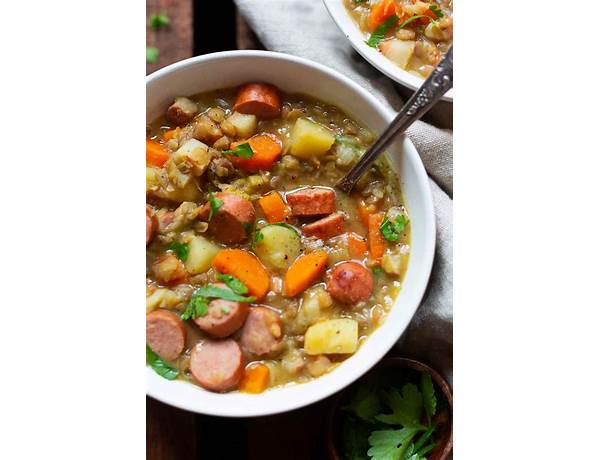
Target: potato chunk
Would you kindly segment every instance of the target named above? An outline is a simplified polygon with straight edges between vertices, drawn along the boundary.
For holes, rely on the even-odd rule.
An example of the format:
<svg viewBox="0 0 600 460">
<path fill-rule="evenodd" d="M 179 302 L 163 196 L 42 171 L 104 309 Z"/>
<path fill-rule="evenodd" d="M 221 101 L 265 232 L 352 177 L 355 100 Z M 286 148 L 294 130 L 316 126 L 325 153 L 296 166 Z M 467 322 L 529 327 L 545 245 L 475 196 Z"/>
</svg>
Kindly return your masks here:
<svg viewBox="0 0 600 460">
<path fill-rule="evenodd" d="M 251 136 L 256 132 L 257 124 L 257 118 L 255 115 L 247 114 L 242 114 L 238 112 L 233 112 L 233 114 L 227 118 L 227 121 L 232 124 L 235 128 L 236 133 L 239 138 L 247 138 Z"/>
<path fill-rule="evenodd" d="M 188 256 L 185 262 L 186 271 L 193 275 L 205 272 L 211 267 L 212 260 L 213 260 L 220 248 L 202 236 L 194 236 L 189 243 L 189 247 Z"/>
<path fill-rule="evenodd" d="M 415 41 L 405 40 L 395 40 L 382 41 L 379 47 L 383 55 L 403 69 L 406 69 L 415 50 L 416 45 Z"/>
<path fill-rule="evenodd" d="M 310 355 L 327 354 L 343 354 L 354 353 L 358 347 L 358 323 L 351 319 L 344 318 L 340 319 L 334 319 L 320 322 L 309 327 L 305 334 L 304 345 L 305 352 Z"/>
<path fill-rule="evenodd" d="M 261 260 L 267 265 L 273 268 L 284 269 L 288 268 L 295 259 L 299 256 L 301 249 L 301 244 L 300 237 L 294 229 L 282 225 L 273 224 L 263 227 L 259 232 L 260 236 L 255 243 L 254 248 L 255 252 Z"/>
<path fill-rule="evenodd" d="M 306 159 L 321 156 L 328 152 L 335 141 L 335 137 L 332 131 L 321 125 L 305 118 L 298 118 L 291 131 L 290 142 L 290 153 L 295 156 Z"/>
</svg>

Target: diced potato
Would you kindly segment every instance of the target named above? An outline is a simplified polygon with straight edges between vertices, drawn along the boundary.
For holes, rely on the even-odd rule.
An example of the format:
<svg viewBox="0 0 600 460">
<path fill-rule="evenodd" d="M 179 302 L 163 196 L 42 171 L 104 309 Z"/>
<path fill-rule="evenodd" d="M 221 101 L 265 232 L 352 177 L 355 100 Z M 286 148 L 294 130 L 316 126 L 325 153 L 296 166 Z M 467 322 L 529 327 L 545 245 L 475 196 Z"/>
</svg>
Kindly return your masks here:
<svg viewBox="0 0 600 460">
<path fill-rule="evenodd" d="M 239 138 L 247 138 L 251 136 L 256 132 L 257 124 L 257 118 L 255 115 L 247 114 L 242 114 L 238 112 L 233 112 L 233 114 L 226 119 L 229 122 L 235 127 L 236 133 Z"/>
<path fill-rule="evenodd" d="M 404 245 L 392 251 L 388 250 L 388 252 L 383 256 L 381 261 L 381 265 L 383 269 L 386 273 L 396 275 L 400 275 L 405 272 L 406 268 L 408 264 L 409 256 L 408 245 Z"/>
<path fill-rule="evenodd" d="M 170 309 L 175 307 L 182 302 L 182 298 L 175 292 L 169 289 L 163 288 L 159 288 L 148 294 L 147 292 L 146 303 L 146 314 L 158 308 L 165 308 Z"/>
<path fill-rule="evenodd" d="M 332 131 L 321 125 L 305 118 L 298 118 L 291 131 L 290 140 L 290 153 L 295 156 L 306 159 L 321 156 L 328 152 L 335 141 L 335 137 Z"/>
<path fill-rule="evenodd" d="M 355 320 L 344 318 L 324 321 L 310 326 L 306 332 L 304 342 L 304 349 L 306 353 L 310 355 L 327 354 L 343 354 L 354 353 L 358 347 L 358 324 Z"/>
<path fill-rule="evenodd" d="M 178 167 L 172 159 L 168 159 L 164 166 L 167 172 L 167 176 L 170 182 L 178 188 L 183 189 L 190 181 L 192 177 L 188 174 L 184 174 Z"/>
<path fill-rule="evenodd" d="M 259 232 L 259 236 L 254 244 L 254 248 L 257 255 L 265 264 L 273 268 L 286 269 L 299 256 L 301 248 L 300 236 L 294 229 L 281 225 L 274 224 L 263 227 Z"/>
<path fill-rule="evenodd" d="M 406 69 L 415 50 L 416 42 L 407 40 L 406 41 L 393 39 L 381 42 L 379 47 L 383 55 L 402 68 Z"/>
<path fill-rule="evenodd" d="M 185 262 L 186 271 L 193 275 L 206 272 L 211 266 L 212 261 L 219 250 L 219 247 L 211 242 L 207 239 L 201 236 L 195 236 L 189 241 L 188 256 Z"/>
<path fill-rule="evenodd" d="M 321 286 L 316 286 L 306 291 L 303 295 L 299 311 L 295 321 L 300 331 L 304 332 L 307 327 L 317 322 L 322 316 L 322 311 L 330 307 L 333 302 L 329 293 Z"/>
<path fill-rule="evenodd" d="M 193 138 L 191 138 L 181 145 L 177 151 L 173 155 L 174 162 L 178 165 L 183 162 L 187 163 L 191 169 L 192 174 L 196 176 L 202 175 L 207 168 L 212 158 L 212 156 L 207 145 Z"/>
<path fill-rule="evenodd" d="M 191 201 L 193 202 L 200 201 L 202 197 L 195 181 L 191 180 L 182 188 L 177 188 L 170 184 L 165 170 L 160 168 L 146 166 L 146 193 L 153 196 L 164 199 L 177 202 Z"/>
</svg>

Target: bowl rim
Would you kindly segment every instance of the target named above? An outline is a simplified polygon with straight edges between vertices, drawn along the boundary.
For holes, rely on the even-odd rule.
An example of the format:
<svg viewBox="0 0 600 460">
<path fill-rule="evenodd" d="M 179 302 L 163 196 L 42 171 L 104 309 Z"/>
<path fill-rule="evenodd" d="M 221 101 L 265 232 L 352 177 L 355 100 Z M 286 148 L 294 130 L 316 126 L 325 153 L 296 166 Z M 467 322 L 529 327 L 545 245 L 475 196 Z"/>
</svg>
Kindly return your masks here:
<svg viewBox="0 0 600 460">
<path fill-rule="evenodd" d="M 355 23 L 344 5 L 342 0 L 322 0 L 330 16 L 340 30 L 358 53 L 374 67 L 394 81 L 403 85 L 411 89 L 416 90 L 422 85 L 425 79 L 412 74 L 397 66 L 384 56 L 377 50 L 365 44 L 365 38 L 363 34 Z M 449 89 L 442 98 L 443 101 L 449 102 L 453 102 L 453 89 Z"/>
<path fill-rule="evenodd" d="M 240 393 L 210 394 L 210 398 L 214 403 L 191 397 L 187 387 L 193 387 L 195 391 L 200 390 L 188 382 L 178 380 L 168 381 L 155 374 L 147 365 L 147 395 L 162 402 L 178 408 L 207 415 L 231 417 L 249 417 L 270 415 L 289 411 L 303 407 L 326 398 L 350 385 L 377 364 L 399 339 L 408 326 L 420 305 L 429 282 L 435 251 L 436 232 L 433 200 L 428 176 L 418 153 L 410 140 L 404 136 L 400 151 L 409 158 L 415 170 L 414 178 L 423 201 L 424 231 L 420 236 L 423 240 L 422 267 L 418 275 L 419 283 L 411 285 L 413 292 L 413 302 L 403 322 L 397 322 L 398 333 L 380 336 L 378 342 L 379 348 L 370 355 L 371 359 L 354 362 L 352 378 L 335 379 L 327 386 L 319 383 L 329 376 L 339 373 L 339 369 L 306 383 L 289 385 L 277 388 L 270 391 L 289 391 L 290 396 L 295 392 L 295 397 L 289 397 L 276 407 L 270 407 L 266 404 L 249 409 L 242 404 L 237 409 L 225 408 L 216 402 L 229 397 L 237 403 L 243 401 Z M 333 69 L 311 60 L 284 53 L 258 50 L 234 50 L 214 53 L 198 56 L 179 61 L 156 71 L 146 77 L 146 86 L 159 80 L 163 77 L 189 67 L 196 67 L 207 62 L 225 59 L 250 58 L 283 60 L 294 65 L 306 67 L 328 76 L 340 85 L 349 87 L 351 91 L 362 97 L 371 109 L 389 122 L 395 115 L 393 111 L 385 106 L 372 94 L 348 77 Z M 292 390 L 310 386 L 313 391 Z M 249 395 L 254 398 L 260 398 L 260 395 Z M 318 392 L 313 390 L 319 384 Z"/>
<path fill-rule="evenodd" d="M 406 368 L 429 373 L 435 383 L 441 391 L 448 403 L 450 415 L 449 426 L 449 434 L 445 444 L 437 460 L 446 460 L 452 451 L 453 445 L 453 393 L 452 388 L 443 376 L 436 370 L 426 363 L 413 358 L 400 356 L 387 356 L 379 362 L 371 369 L 370 374 L 384 368 Z M 335 427 L 336 417 L 339 413 L 340 405 L 344 397 L 352 387 L 358 383 L 358 379 L 336 395 L 328 408 L 326 424 L 326 451 L 330 460 L 341 460 L 337 444 L 338 439 Z"/>
</svg>

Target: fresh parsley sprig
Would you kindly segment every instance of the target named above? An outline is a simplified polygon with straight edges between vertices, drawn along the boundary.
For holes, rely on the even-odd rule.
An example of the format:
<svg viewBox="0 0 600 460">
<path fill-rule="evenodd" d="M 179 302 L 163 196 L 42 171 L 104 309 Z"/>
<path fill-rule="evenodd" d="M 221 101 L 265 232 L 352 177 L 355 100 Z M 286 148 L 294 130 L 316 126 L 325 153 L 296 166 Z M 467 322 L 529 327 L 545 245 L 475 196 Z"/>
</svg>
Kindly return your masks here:
<svg viewBox="0 0 600 460">
<path fill-rule="evenodd" d="M 189 251 L 189 244 L 186 243 L 174 242 L 169 246 L 169 250 L 170 250 L 182 261 L 186 261 L 188 257 Z"/>
<path fill-rule="evenodd" d="M 393 242 L 397 242 L 404 231 L 406 227 L 409 223 L 409 219 L 405 215 L 401 214 L 397 216 L 393 220 L 389 220 L 387 216 L 385 216 L 380 226 L 380 231 L 384 238 L 388 241 Z"/>
<path fill-rule="evenodd" d="M 146 46 L 146 62 L 149 63 L 153 63 L 157 61 L 159 54 L 159 52 L 158 48 L 151 46 Z"/>
<path fill-rule="evenodd" d="M 194 293 L 191 298 L 186 307 L 185 311 L 182 313 L 181 318 L 183 320 L 193 319 L 204 316 L 208 313 L 208 300 L 201 296 Z"/>
<path fill-rule="evenodd" d="M 155 13 L 150 16 L 149 22 L 152 29 L 157 30 L 166 27 L 170 25 L 170 19 L 168 15 L 164 12 L 158 12 L 160 13 Z"/>
<path fill-rule="evenodd" d="M 395 27 L 399 20 L 397 15 L 393 14 L 375 29 L 367 41 L 366 39 L 365 43 L 371 47 L 376 48 L 379 43 L 383 40 L 388 31 Z"/>
<path fill-rule="evenodd" d="M 252 157 L 254 153 L 249 143 L 248 142 L 237 145 L 234 149 L 223 151 L 223 154 L 232 155 L 241 158 L 248 159 Z"/>
<path fill-rule="evenodd" d="M 248 294 L 248 288 L 237 278 L 231 275 L 218 273 L 217 279 L 224 282 L 234 293 L 241 295 Z"/>
<path fill-rule="evenodd" d="M 175 369 L 170 366 L 164 361 L 154 352 L 151 349 L 147 344 L 146 346 L 146 361 L 153 369 L 157 374 L 169 380 L 174 380 L 179 375 L 179 371 Z"/>
<path fill-rule="evenodd" d="M 213 193 L 211 192 L 208 199 L 210 204 L 210 208 L 208 220 L 210 221 L 214 215 L 218 212 L 219 208 L 223 205 L 223 200 L 214 197 Z"/>
<path fill-rule="evenodd" d="M 437 4 L 433 4 L 429 6 L 429 9 L 435 14 L 438 19 L 443 17 L 445 15 Z"/>
<path fill-rule="evenodd" d="M 247 288 L 241 281 L 234 277 L 229 278 L 229 275 L 223 275 L 222 279 L 229 287 L 229 282 L 237 289 L 225 289 L 212 284 L 196 289 L 184 311 L 181 316 L 181 320 L 193 319 L 204 316 L 208 313 L 208 305 L 211 298 L 218 298 L 231 301 L 248 303 L 256 300 L 256 296 L 246 296 L 241 295 L 236 291 L 244 290 L 248 291 Z"/>
</svg>

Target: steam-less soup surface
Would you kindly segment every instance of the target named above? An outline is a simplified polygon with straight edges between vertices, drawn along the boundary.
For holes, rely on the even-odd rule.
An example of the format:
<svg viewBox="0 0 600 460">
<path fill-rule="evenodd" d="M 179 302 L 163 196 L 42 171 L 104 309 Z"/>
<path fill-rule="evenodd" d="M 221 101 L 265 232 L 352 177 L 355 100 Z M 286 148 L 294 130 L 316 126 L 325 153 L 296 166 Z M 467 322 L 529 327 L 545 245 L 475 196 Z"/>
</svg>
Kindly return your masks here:
<svg viewBox="0 0 600 460">
<path fill-rule="evenodd" d="M 366 43 L 370 46 L 377 49 L 387 58 L 401 68 L 421 77 L 427 77 L 439 62 L 452 43 L 453 33 L 453 0 L 341 0 L 361 31 L 365 33 Z"/>
<path fill-rule="evenodd" d="M 212 392 L 241 391 L 257 394 L 272 386 L 308 381 L 330 371 L 352 355 L 385 318 L 400 289 L 409 258 L 410 225 L 395 172 L 382 159 L 364 175 L 351 196 L 333 187 L 373 141 L 373 135 L 337 108 L 306 96 L 281 93 L 276 87 L 262 83 L 249 83 L 241 87 L 175 99 L 164 115 L 147 126 L 146 152 L 147 328 L 147 361 L 163 378 L 188 380 Z"/>
</svg>

